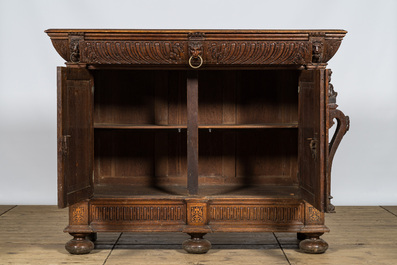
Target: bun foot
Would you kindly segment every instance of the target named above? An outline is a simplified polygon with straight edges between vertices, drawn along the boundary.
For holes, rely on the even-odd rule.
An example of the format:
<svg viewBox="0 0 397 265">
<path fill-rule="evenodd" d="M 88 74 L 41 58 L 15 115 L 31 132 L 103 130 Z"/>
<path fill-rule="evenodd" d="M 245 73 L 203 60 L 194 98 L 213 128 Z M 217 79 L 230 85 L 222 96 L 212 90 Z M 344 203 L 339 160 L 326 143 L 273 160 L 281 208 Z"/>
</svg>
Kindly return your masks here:
<svg viewBox="0 0 397 265">
<path fill-rule="evenodd" d="M 189 239 L 183 242 L 183 249 L 187 252 L 191 254 L 204 254 L 208 252 L 211 248 L 211 243 L 207 240 L 202 238 L 205 234 L 194 233 L 188 234 L 192 237 Z"/>
<path fill-rule="evenodd" d="M 69 241 L 65 244 L 65 248 L 69 253 L 77 255 L 82 254 L 87 254 L 91 252 L 94 248 L 94 243 L 86 238 L 87 234 L 81 234 L 71 233 L 71 234 L 74 238 Z"/>
<path fill-rule="evenodd" d="M 322 239 L 319 238 L 321 234 L 306 234 L 307 238 L 299 243 L 299 247 L 303 252 L 311 254 L 320 254 L 325 252 L 328 248 L 328 243 Z"/>
</svg>

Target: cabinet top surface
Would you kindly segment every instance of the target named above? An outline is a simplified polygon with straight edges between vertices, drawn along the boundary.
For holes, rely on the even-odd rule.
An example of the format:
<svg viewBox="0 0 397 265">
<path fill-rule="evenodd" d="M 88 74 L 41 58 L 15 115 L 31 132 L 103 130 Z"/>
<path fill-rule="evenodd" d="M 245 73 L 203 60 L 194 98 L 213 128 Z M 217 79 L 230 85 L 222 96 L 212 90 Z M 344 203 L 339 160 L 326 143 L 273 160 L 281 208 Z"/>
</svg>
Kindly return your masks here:
<svg viewBox="0 0 397 265">
<path fill-rule="evenodd" d="M 228 34 L 237 33 L 256 33 L 260 34 L 267 33 L 278 33 L 282 34 L 289 33 L 304 33 L 308 34 L 315 33 L 331 33 L 346 34 L 347 31 L 340 29 L 49 29 L 44 32 L 49 33 L 66 33 L 75 32 L 98 33 L 147 33 L 178 33 L 185 34 L 194 32 L 217 33 L 224 33 Z"/>
<path fill-rule="evenodd" d="M 81 63 L 91 65 L 96 65 L 165 66 L 189 67 L 189 59 L 201 58 L 202 68 L 240 66 L 302 66 L 314 64 L 326 64 L 334 55 L 338 49 L 347 31 L 336 29 L 290 30 L 247 30 L 188 29 L 80 29 L 49 29 L 45 31 L 50 37 L 55 49 L 68 63 Z"/>
</svg>

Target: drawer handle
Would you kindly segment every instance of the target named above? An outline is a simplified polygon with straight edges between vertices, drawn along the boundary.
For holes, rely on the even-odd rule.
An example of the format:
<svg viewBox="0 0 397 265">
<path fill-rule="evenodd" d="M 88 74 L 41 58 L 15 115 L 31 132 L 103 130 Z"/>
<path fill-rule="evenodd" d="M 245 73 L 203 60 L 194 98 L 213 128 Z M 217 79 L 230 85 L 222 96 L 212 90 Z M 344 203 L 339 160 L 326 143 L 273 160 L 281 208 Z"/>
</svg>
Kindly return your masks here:
<svg viewBox="0 0 397 265">
<path fill-rule="evenodd" d="M 196 57 L 191 56 L 189 59 L 189 64 L 191 68 L 196 69 L 201 67 L 203 63 L 203 59 L 200 55 L 196 55 L 198 56 Z M 200 60 L 200 64 L 197 66 L 192 65 L 192 58 L 199 58 Z"/>
</svg>

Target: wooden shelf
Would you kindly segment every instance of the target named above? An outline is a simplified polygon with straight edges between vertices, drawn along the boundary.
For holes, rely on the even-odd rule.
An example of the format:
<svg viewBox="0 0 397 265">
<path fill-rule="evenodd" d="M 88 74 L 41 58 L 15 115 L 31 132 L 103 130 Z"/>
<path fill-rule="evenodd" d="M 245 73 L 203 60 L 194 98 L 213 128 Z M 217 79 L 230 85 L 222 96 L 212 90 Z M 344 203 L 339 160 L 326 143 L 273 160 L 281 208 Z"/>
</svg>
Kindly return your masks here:
<svg viewBox="0 0 397 265">
<path fill-rule="evenodd" d="M 198 191 L 198 196 L 210 198 L 248 198 L 282 198 L 299 199 L 301 195 L 300 192 L 299 187 L 295 186 L 267 185 L 246 186 L 234 185 L 200 185 Z M 159 187 L 154 187 L 138 185 L 113 185 L 97 184 L 94 189 L 94 198 L 116 198 L 120 197 L 125 198 L 170 198 L 177 199 L 189 197 L 186 186 L 171 185 Z"/>
<path fill-rule="evenodd" d="M 205 124 L 197 126 L 200 129 L 267 129 L 298 128 L 298 122 L 294 123 L 277 123 L 255 124 Z M 187 125 L 164 125 L 142 124 L 126 124 L 104 123 L 94 123 L 94 128 L 101 129 L 187 129 Z"/>
<path fill-rule="evenodd" d="M 188 127 L 185 125 L 163 125 L 143 124 L 125 124 L 105 123 L 94 123 L 94 128 L 99 129 L 185 129 Z"/>
<path fill-rule="evenodd" d="M 199 129 L 271 129 L 276 128 L 274 129 L 281 128 L 298 128 L 298 124 L 297 122 L 295 123 L 276 123 L 256 124 L 214 124 L 198 125 Z"/>
</svg>

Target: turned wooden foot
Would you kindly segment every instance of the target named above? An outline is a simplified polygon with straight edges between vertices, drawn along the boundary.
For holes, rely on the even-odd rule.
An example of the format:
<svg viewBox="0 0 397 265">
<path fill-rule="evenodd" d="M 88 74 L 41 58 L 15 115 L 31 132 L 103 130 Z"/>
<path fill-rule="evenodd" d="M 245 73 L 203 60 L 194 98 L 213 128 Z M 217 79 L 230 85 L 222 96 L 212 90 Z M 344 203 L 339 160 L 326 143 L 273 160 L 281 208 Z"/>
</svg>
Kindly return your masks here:
<svg viewBox="0 0 397 265">
<path fill-rule="evenodd" d="M 90 251 L 94 249 L 94 243 L 88 239 L 87 238 L 88 234 L 70 233 L 74 238 L 69 241 L 65 244 L 65 248 L 69 253 L 74 254 L 86 254 L 90 253 Z"/>
<path fill-rule="evenodd" d="M 318 238 L 322 235 L 322 233 L 320 234 L 304 234 L 307 238 L 300 242 L 299 247 L 303 252 L 313 254 L 320 254 L 325 252 L 328 248 L 328 243 L 322 239 Z"/>
<path fill-rule="evenodd" d="M 191 238 L 183 242 L 183 249 L 189 253 L 192 254 L 203 254 L 209 252 L 207 251 L 211 249 L 211 243 L 207 240 L 202 237 L 206 234 L 200 233 L 190 233 L 188 234 L 192 237 Z"/>
</svg>

